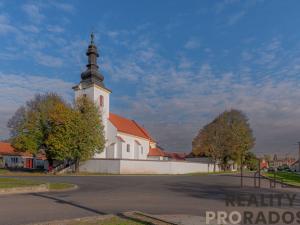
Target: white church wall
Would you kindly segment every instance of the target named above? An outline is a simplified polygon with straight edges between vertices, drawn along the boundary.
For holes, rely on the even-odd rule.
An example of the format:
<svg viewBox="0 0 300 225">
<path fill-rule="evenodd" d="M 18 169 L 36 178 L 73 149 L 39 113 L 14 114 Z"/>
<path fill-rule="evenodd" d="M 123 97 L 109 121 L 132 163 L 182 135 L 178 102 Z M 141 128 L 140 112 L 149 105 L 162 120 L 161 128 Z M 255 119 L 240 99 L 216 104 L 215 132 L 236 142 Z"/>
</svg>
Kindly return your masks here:
<svg viewBox="0 0 300 225">
<path fill-rule="evenodd" d="M 106 158 L 111 159 L 115 158 L 114 155 L 115 144 L 113 144 L 109 145 L 106 149 L 107 153 L 106 151 Z"/>
<path fill-rule="evenodd" d="M 116 143 L 117 141 L 116 137 L 117 135 L 117 131 L 116 129 L 110 121 L 108 119 L 107 126 L 107 137 L 109 137 L 110 138 L 106 138 L 105 148 L 102 153 L 98 154 L 95 154 L 93 158 L 107 158 L 107 152 L 109 148 L 109 147 L 112 143 Z"/>
<path fill-rule="evenodd" d="M 122 154 L 122 146 L 123 142 L 122 141 L 118 141 L 116 144 L 117 150 L 117 157 L 115 158 L 121 159 L 123 157 Z"/>
<path fill-rule="evenodd" d="M 104 173 L 129 174 L 177 174 L 198 173 L 202 173 L 213 172 L 213 164 L 198 162 L 173 161 L 159 161 L 141 160 L 119 159 L 91 159 L 82 164 L 79 171 L 91 172 Z M 217 165 L 216 171 L 220 170 Z"/>
<path fill-rule="evenodd" d="M 95 103 L 99 108 L 101 112 L 102 116 L 102 121 L 105 128 L 103 129 L 106 131 L 105 134 L 106 140 L 109 136 L 108 135 L 108 120 L 109 116 L 110 106 L 109 98 L 110 92 L 102 88 L 95 85 L 93 87 L 93 98 Z M 100 96 L 103 96 L 103 106 L 100 106 Z"/>
<path fill-rule="evenodd" d="M 94 92 L 93 88 L 89 88 L 81 89 L 81 85 L 80 84 L 80 89 L 76 90 L 75 93 L 75 99 L 76 99 L 81 96 L 84 95 L 85 95 L 92 100 L 94 100 Z"/>
<path fill-rule="evenodd" d="M 122 158 L 125 159 L 135 159 L 135 151 L 138 151 L 138 159 L 147 159 L 147 157 L 149 150 L 149 141 L 145 139 L 141 138 L 131 135 L 126 134 L 121 132 L 117 132 L 117 135 L 121 137 L 125 142 L 123 145 L 122 152 Z M 140 147 L 138 148 L 135 146 L 137 145 L 135 141 L 137 141 L 140 143 Z M 128 153 L 127 148 L 127 144 L 131 145 L 130 146 L 130 150 Z M 141 146 L 143 148 L 143 152 L 141 148 Z"/>
<path fill-rule="evenodd" d="M 139 159 L 140 155 L 139 157 L 140 153 L 140 150 L 141 152 L 140 147 L 142 145 L 138 144 L 135 140 L 134 142 L 134 159 Z"/>
</svg>

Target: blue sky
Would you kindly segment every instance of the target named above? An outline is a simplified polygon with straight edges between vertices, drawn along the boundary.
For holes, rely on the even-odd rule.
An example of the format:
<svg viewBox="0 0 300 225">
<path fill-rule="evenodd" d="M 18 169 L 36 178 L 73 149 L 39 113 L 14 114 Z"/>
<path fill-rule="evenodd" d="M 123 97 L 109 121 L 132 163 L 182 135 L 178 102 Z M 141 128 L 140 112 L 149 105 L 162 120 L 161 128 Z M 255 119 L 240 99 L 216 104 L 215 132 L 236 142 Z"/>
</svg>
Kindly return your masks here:
<svg viewBox="0 0 300 225">
<path fill-rule="evenodd" d="M 0 1 L 0 103 L 0 138 L 6 138 L 8 134 L 6 123 L 8 119 L 17 108 L 36 93 L 52 91 L 58 92 L 71 102 L 73 97 L 72 86 L 80 81 L 80 73 L 85 69 L 86 59 L 85 53 L 89 40 L 89 34 L 94 31 L 97 45 L 100 51 L 99 65 L 105 77 L 105 85 L 113 91 L 111 98 L 111 107 L 112 111 L 137 120 L 146 127 L 165 149 L 177 151 L 190 151 L 192 139 L 200 128 L 224 110 L 232 108 L 243 110 L 248 116 L 257 140 L 255 151 L 284 154 L 293 154 L 297 152 L 296 142 L 300 140 L 300 79 L 300 30 L 299 1 L 265 1 L 261 0 L 241 1 L 235 0 L 213 1 L 155 1 L 151 0 L 105 1 L 96 0 L 50 1 L 5 1 Z"/>
</svg>

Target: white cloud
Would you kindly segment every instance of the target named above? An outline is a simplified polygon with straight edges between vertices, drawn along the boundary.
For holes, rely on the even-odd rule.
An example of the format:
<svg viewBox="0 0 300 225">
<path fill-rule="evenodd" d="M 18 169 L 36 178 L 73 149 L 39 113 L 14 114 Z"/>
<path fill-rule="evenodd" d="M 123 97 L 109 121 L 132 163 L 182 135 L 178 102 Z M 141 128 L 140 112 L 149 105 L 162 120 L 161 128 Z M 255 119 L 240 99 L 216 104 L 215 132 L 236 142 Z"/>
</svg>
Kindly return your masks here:
<svg viewBox="0 0 300 225">
<path fill-rule="evenodd" d="M 0 137 L 4 138 L 8 137 L 9 131 L 6 126 L 8 119 L 12 116 L 16 109 L 32 98 L 35 94 L 40 93 L 55 92 L 62 96 L 69 101 L 71 101 L 73 92 L 71 88 L 73 85 L 72 83 L 61 80 L 62 79 L 49 78 L 42 76 L 35 76 L 23 74 L 8 74 L 0 73 L 0 80 L 2 81 L 0 84 L 0 100 L 1 104 L 0 111 Z"/>
<path fill-rule="evenodd" d="M 300 98 L 300 85 L 293 80 L 289 81 L 274 82 L 271 78 L 264 81 L 258 85 L 253 81 L 237 81 L 235 73 L 217 74 L 212 73 L 210 65 L 203 65 L 200 71 L 195 74 L 185 71 L 180 72 L 178 71 L 167 71 L 159 73 L 155 73 L 155 79 L 147 79 L 141 84 L 137 94 L 138 98 L 127 99 L 127 104 L 130 103 L 126 110 L 121 112 L 138 119 L 149 128 L 160 143 L 167 148 L 174 150 L 190 150 L 192 139 L 200 128 L 211 120 L 225 109 L 236 108 L 242 110 L 249 116 L 251 125 L 254 130 L 257 141 L 256 150 L 261 151 L 270 152 L 293 151 L 293 143 L 297 142 L 300 135 L 300 122 L 297 122 L 300 112 L 300 107 L 297 103 Z M 146 77 L 151 76 L 149 72 Z M 150 93 L 147 89 L 151 89 Z"/>
<path fill-rule="evenodd" d="M 241 20 L 244 15 L 245 15 L 245 11 L 242 11 L 238 12 L 230 16 L 227 23 L 230 27 L 231 26 L 235 24 L 240 20 Z"/>
<path fill-rule="evenodd" d="M 59 67 L 63 65 L 63 60 L 61 58 L 49 55 L 41 52 L 38 52 L 35 54 L 34 55 L 36 59 L 36 62 L 42 65 L 50 67 Z"/>
<path fill-rule="evenodd" d="M 200 42 L 201 41 L 195 38 L 191 38 L 185 43 L 184 47 L 187 49 L 195 49 L 200 47 L 201 46 Z"/>
<path fill-rule="evenodd" d="M 49 25 L 47 28 L 47 29 L 49 32 L 60 33 L 64 32 L 64 28 L 60 26 L 56 25 Z"/>
<path fill-rule="evenodd" d="M 50 1 L 50 5 L 51 4 L 56 8 L 61 10 L 65 12 L 71 13 L 75 12 L 75 10 L 74 6 L 70 4 L 57 1 L 52 1 L 54 0 Z"/>
<path fill-rule="evenodd" d="M 193 64 L 191 60 L 190 60 L 185 57 L 181 57 L 180 61 L 179 62 L 179 66 L 178 64 L 179 69 L 186 69 L 191 68 L 192 64 Z"/>
<path fill-rule="evenodd" d="M 32 21 L 36 23 L 40 23 L 45 17 L 40 11 L 40 7 L 36 4 L 24 4 L 22 8 L 23 10 Z"/>
<path fill-rule="evenodd" d="M 267 152 L 287 152 L 296 150 L 294 144 L 300 137 L 300 125 L 297 121 L 300 114 L 300 107 L 298 103 L 300 96 L 300 86 L 297 81 L 300 70 L 300 56 L 291 55 L 286 59 L 288 63 L 275 70 L 268 66 L 269 62 L 264 54 L 276 54 L 273 60 L 278 61 L 278 57 L 282 52 L 282 48 L 278 39 L 273 39 L 263 44 L 259 48 L 243 49 L 240 54 L 246 61 L 241 61 L 241 65 L 237 66 L 235 71 L 221 72 L 213 64 L 194 61 L 190 61 L 190 58 L 179 55 L 178 61 L 172 61 L 165 58 L 159 53 L 159 46 L 147 41 L 136 42 L 134 50 L 129 46 L 125 56 L 121 55 L 116 56 L 111 49 L 107 50 L 108 54 L 103 60 L 105 73 L 111 75 L 114 84 L 119 85 L 125 80 L 136 87 L 135 92 L 132 96 L 128 96 L 126 91 L 111 95 L 113 105 L 112 110 L 116 112 L 135 119 L 148 128 L 160 144 L 168 150 L 191 151 L 191 141 L 201 127 L 212 120 L 215 116 L 227 109 L 234 108 L 242 110 L 248 115 L 257 140 L 256 151 Z M 141 51 L 144 55 L 149 55 L 146 60 L 141 60 Z M 264 64 L 260 64 L 261 57 L 265 57 Z M 253 64 L 259 67 L 255 71 Z M 283 63 L 276 62 L 277 67 Z M 211 48 L 208 52 L 212 52 Z"/>
<path fill-rule="evenodd" d="M 7 15 L 5 14 L 0 14 L 0 23 L 9 23 L 9 19 Z"/>
<path fill-rule="evenodd" d="M 247 61 L 252 59 L 253 58 L 252 54 L 247 51 L 243 51 L 241 57 L 242 55 L 243 60 L 246 60 Z"/>
<path fill-rule="evenodd" d="M 16 32 L 17 29 L 12 25 L 11 26 L 10 21 L 8 15 L 4 14 L 0 14 L 0 35 L 4 35 L 12 32 Z"/>
<path fill-rule="evenodd" d="M 22 29 L 25 31 L 33 33 L 39 33 L 39 28 L 33 25 L 26 25 L 22 26 Z"/>
<path fill-rule="evenodd" d="M 235 4 L 239 2 L 239 0 L 224 0 L 222 1 L 218 1 L 218 2 L 215 6 L 215 11 L 216 13 L 220 13 L 225 10 L 225 9 L 231 5 Z"/>
<path fill-rule="evenodd" d="M 114 39 L 115 38 L 119 35 L 119 32 L 117 31 L 108 31 L 107 34 L 109 37 Z"/>
</svg>

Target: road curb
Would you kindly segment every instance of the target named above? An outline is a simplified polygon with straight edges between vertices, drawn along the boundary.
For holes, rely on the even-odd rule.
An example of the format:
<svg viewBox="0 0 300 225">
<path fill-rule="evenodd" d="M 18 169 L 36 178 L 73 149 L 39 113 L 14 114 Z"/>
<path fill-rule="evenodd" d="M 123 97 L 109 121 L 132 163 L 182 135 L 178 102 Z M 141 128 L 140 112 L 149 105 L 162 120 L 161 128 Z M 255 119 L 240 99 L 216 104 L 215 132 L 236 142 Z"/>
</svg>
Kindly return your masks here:
<svg viewBox="0 0 300 225">
<path fill-rule="evenodd" d="M 61 189 L 52 189 L 52 190 L 48 188 L 48 191 L 46 192 L 62 192 L 71 191 L 79 189 L 79 186 L 75 184 L 71 184 L 73 185 L 73 187 Z"/>
<path fill-rule="evenodd" d="M 165 220 L 149 214 L 137 211 L 131 211 L 133 212 L 128 212 L 121 214 L 124 215 L 126 217 L 133 219 L 137 219 L 142 221 L 143 222 L 149 222 L 154 224 L 155 225 L 179 225 L 179 224 Z"/>
<path fill-rule="evenodd" d="M 25 224 L 26 225 L 62 225 L 67 224 L 71 222 L 83 222 L 95 219 L 96 220 L 102 220 L 109 219 L 115 216 L 116 215 L 109 214 L 108 215 L 98 216 L 85 217 L 70 219 L 61 220 L 57 220 L 42 222 L 33 223 Z"/>
<path fill-rule="evenodd" d="M 46 184 L 40 184 L 42 185 L 31 186 L 23 187 L 5 188 L 1 188 L 0 191 L 0 195 L 15 194 L 33 193 L 47 192 L 48 190 L 48 185 Z"/>
<path fill-rule="evenodd" d="M 20 194 L 36 193 L 59 192 L 65 192 L 75 190 L 79 188 L 78 185 L 73 184 L 73 187 L 69 188 L 61 189 L 49 189 L 49 185 L 47 184 L 40 184 L 42 185 L 24 187 L 6 188 L 0 189 L 0 197 L 1 195 Z"/>
</svg>

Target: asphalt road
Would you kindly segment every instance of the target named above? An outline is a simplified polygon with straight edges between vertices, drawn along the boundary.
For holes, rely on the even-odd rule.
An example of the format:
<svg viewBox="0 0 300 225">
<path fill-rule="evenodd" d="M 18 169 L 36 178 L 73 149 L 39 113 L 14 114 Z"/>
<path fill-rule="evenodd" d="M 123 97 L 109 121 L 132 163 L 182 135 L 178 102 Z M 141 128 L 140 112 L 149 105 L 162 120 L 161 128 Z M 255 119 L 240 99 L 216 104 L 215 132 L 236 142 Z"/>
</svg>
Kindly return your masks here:
<svg viewBox="0 0 300 225">
<path fill-rule="evenodd" d="M 74 218 L 124 212 L 135 210 L 141 211 L 152 214 L 177 214 L 204 215 L 206 210 L 228 210 L 232 207 L 226 207 L 225 202 L 226 196 L 234 194 L 246 196 L 252 194 L 258 196 L 262 194 L 279 193 L 298 193 L 297 189 L 284 188 L 270 189 L 268 182 L 262 182 L 262 188 L 257 188 L 253 187 L 253 178 L 245 178 L 244 183 L 245 187 L 240 189 L 240 177 L 233 175 L 207 175 L 205 176 L 91 176 L 27 177 L 23 179 L 34 179 L 52 182 L 67 182 L 77 184 L 79 189 L 66 192 L 38 193 L 34 194 L 0 195 L 0 225 L 14 225 L 53 220 Z M 297 210 L 300 205 L 300 194 L 292 207 L 269 206 L 277 210 L 290 209 Z M 256 207 L 257 211 L 261 207 Z"/>
</svg>

